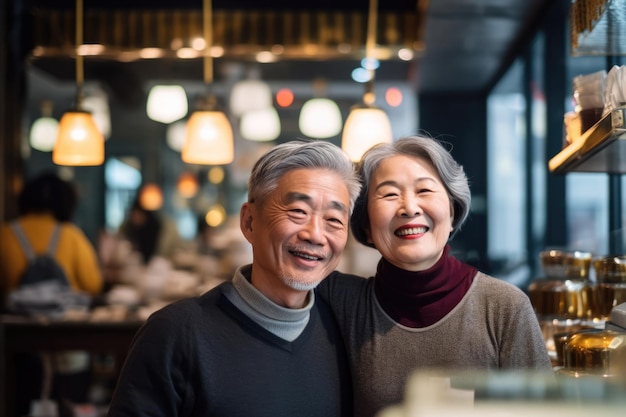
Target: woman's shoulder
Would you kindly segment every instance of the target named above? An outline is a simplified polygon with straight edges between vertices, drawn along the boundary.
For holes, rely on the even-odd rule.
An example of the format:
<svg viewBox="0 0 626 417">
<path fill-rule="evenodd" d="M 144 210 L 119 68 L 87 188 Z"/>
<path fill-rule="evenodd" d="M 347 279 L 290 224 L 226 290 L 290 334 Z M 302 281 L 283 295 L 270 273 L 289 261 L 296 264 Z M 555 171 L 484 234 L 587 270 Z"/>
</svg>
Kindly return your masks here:
<svg viewBox="0 0 626 417">
<path fill-rule="evenodd" d="M 491 300 L 497 300 L 509 303 L 517 300 L 520 302 L 524 302 L 528 301 L 528 297 L 524 291 L 513 284 L 498 278 L 489 275 L 482 272 L 478 272 L 475 277 L 473 286 L 475 286 L 475 293 L 479 294 L 482 297 Z"/>
</svg>

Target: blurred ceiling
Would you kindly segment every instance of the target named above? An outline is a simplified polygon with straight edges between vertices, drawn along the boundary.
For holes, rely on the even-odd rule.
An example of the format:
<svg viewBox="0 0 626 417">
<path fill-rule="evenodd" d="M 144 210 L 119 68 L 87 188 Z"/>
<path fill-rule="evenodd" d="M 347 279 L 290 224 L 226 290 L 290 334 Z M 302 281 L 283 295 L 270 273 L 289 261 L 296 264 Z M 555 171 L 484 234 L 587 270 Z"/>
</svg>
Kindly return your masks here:
<svg viewBox="0 0 626 417">
<path fill-rule="evenodd" d="M 532 34 L 551 0 L 380 0 L 378 10 L 377 35 L 381 64 L 376 76 L 377 80 L 400 80 L 408 82 L 418 94 L 479 93 L 488 91 Z M 352 69 L 363 55 L 366 36 L 368 0 L 303 0 L 297 1 L 213 0 L 213 45 L 223 46 L 224 54 L 214 60 L 216 81 L 233 69 L 232 62 L 254 63 L 258 51 L 276 50 L 274 45 L 282 45 L 277 61 L 260 65 L 262 79 L 308 81 L 317 78 L 349 82 Z M 202 58 L 176 59 L 173 48 L 176 40 L 202 34 L 202 0 L 165 1 L 161 0 L 84 0 L 84 43 L 102 43 L 106 50 L 98 56 L 85 56 L 85 80 L 102 80 L 120 94 L 126 94 L 133 85 L 152 80 L 202 80 Z M 56 79 L 70 81 L 75 77 L 74 58 L 75 2 L 66 0 L 13 0 L 20 4 L 27 38 L 23 43 L 32 55 L 31 65 Z M 156 59 L 139 59 L 139 50 L 148 47 L 158 48 L 163 55 Z M 409 48 L 416 56 L 408 62 L 396 58 L 401 48 Z"/>
</svg>

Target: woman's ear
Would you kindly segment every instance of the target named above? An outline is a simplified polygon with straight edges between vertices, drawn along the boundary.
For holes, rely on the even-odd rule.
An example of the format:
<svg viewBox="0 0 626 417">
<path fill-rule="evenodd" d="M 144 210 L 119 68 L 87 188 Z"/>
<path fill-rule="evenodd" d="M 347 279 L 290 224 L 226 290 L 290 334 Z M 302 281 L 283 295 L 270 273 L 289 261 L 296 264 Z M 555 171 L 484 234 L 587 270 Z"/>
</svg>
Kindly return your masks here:
<svg viewBox="0 0 626 417">
<path fill-rule="evenodd" d="M 369 228 L 365 228 L 364 231 L 366 235 L 366 242 L 371 244 L 374 245 L 374 243 L 371 236 L 371 230 Z"/>
</svg>

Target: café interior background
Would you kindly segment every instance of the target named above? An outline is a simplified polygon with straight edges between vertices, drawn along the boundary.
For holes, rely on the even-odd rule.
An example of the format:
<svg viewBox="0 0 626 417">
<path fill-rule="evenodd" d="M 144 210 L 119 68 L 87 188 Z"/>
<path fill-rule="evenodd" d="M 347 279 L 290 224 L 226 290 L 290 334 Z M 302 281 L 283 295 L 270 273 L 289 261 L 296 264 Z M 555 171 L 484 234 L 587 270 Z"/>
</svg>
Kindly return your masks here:
<svg viewBox="0 0 626 417">
<path fill-rule="evenodd" d="M 238 235 L 237 218 L 251 164 L 269 145 L 304 137 L 298 126 L 298 115 L 305 101 L 318 95 L 336 100 L 344 121 L 352 105 L 359 103 L 365 87 L 351 78 L 352 71 L 359 66 L 364 53 L 367 1 L 213 1 L 215 23 L 227 36 L 214 38 L 223 44 L 223 55 L 214 58 L 213 90 L 226 110 L 230 92 L 237 82 L 256 76 L 269 84 L 274 94 L 285 87 L 294 93 L 294 103 L 284 108 L 273 102 L 280 116 L 281 133 L 273 142 L 259 143 L 241 138 L 236 115 L 229 115 L 235 130 L 235 161 L 223 167 L 224 180 L 216 184 L 207 179 L 211 167 L 186 164 L 166 142 L 170 125 L 146 117 L 146 98 L 151 87 L 160 83 L 182 85 L 187 93 L 190 114 L 198 97 L 206 93 L 202 58 L 178 59 L 163 35 L 170 28 L 156 24 L 150 30 L 134 31 L 133 46 L 126 49 L 120 40 L 134 28 L 160 22 L 167 14 L 200 15 L 203 1 L 84 0 L 85 43 L 102 43 L 104 53 L 84 56 L 85 92 L 102 95 L 109 106 L 111 131 L 105 143 L 106 163 L 93 167 L 60 167 L 52 163 L 51 153 L 31 149 L 28 139 L 31 124 L 42 115 L 44 101 L 51 103 L 52 116 L 58 118 L 72 106 L 76 92 L 73 28 L 74 1 L 6 0 L 0 10 L 1 161 L 0 217 L 6 220 L 16 215 L 16 195 L 25 179 L 52 167 L 79 185 L 80 203 L 75 221 L 97 246 L 103 232 L 114 233 L 140 183 L 156 182 L 165 196 L 162 212 L 174 220 L 183 238 L 194 239 L 196 217 L 210 208 L 220 204 L 228 215 L 224 229 Z M 547 161 L 563 147 L 563 115 L 572 108 L 572 78 L 623 63 L 621 56 L 575 56 L 571 50 L 568 16 L 570 0 L 524 0 L 379 1 L 377 49 L 394 52 L 381 61 L 375 77 L 376 102 L 390 117 L 394 138 L 423 130 L 450 143 L 453 156 L 463 164 L 470 180 L 474 200 L 469 220 L 451 243 L 459 257 L 494 275 L 523 287 L 538 274 L 538 252 L 548 247 L 578 249 L 604 255 L 621 246 L 621 220 L 621 181 L 613 176 L 590 174 L 555 175 L 548 172 Z M 277 28 L 292 27 L 293 32 L 274 33 L 278 42 L 264 45 L 271 27 L 240 25 L 242 20 L 266 17 L 270 13 Z M 177 179 L 186 172 L 200 180 L 200 192 L 190 199 L 177 195 Z M 165 55 L 152 59 L 127 59 L 129 50 L 158 44 Z M 343 268 L 360 272 L 366 248 L 357 246 L 347 253 Z M 387 89 L 396 88 L 402 93 L 402 104 L 394 107 L 384 100 Z M 277 44 L 283 45 L 280 55 L 273 54 L 268 62 L 259 62 L 259 52 L 276 51 Z M 341 133 L 323 140 L 341 144 Z M 200 31 L 200 27 L 177 27 L 180 32 Z M 352 32 L 338 22 L 351 22 Z M 398 50 L 411 51 L 401 59 Z"/>
</svg>

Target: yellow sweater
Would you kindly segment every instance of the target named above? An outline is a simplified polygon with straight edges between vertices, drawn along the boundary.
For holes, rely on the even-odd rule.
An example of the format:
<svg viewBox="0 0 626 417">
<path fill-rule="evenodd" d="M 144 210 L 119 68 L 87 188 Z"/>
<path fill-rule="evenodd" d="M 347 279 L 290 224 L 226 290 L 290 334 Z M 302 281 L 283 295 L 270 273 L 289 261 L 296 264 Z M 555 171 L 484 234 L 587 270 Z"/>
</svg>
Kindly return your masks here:
<svg viewBox="0 0 626 417">
<path fill-rule="evenodd" d="M 55 258 L 67 275 L 70 284 L 73 289 L 95 295 L 101 292 L 103 287 L 103 280 L 96 253 L 91 243 L 80 229 L 72 223 L 62 223 L 61 225 Z M 3 224 L 0 228 L 0 292 L 6 292 L 14 289 L 18 286 L 21 275 L 25 272 L 27 265 L 27 260 L 26 256 L 9 224 Z M 51 215 L 43 214 L 29 214 L 19 218 L 18 221 L 33 249 L 37 255 L 46 251 L 56 221 Z"/>
</svg>

